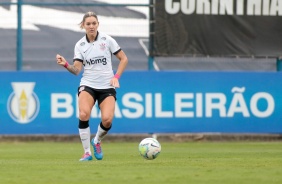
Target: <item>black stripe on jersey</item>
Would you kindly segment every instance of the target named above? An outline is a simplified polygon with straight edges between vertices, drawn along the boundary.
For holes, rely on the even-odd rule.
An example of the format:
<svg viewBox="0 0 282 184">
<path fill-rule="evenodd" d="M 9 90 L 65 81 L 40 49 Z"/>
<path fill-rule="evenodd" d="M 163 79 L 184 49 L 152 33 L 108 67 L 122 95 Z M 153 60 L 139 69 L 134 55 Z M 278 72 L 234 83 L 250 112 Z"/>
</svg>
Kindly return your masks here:
<svg viewBox="0 0 282 184">
<path fill-rule="evenodd" d="M 95 42 L 97 40 L 99 33 L 97 30 L 97 34 L 94 40 Z M 86 33 L 86 39 L 89 44 L 90 42 L 90 41 Z"/>
<path fill-rule="evenodd" d="M 123 49 L 120 49 L 118 50 L 117 51 L 113 53 L 115 55 Z"/>
<path fill-rule="evenodd" d="M 76 58 L 74 59 L 73 60 L 74 63 L 76 61 L 83 62 L 83 60 Z"/>
</svg>

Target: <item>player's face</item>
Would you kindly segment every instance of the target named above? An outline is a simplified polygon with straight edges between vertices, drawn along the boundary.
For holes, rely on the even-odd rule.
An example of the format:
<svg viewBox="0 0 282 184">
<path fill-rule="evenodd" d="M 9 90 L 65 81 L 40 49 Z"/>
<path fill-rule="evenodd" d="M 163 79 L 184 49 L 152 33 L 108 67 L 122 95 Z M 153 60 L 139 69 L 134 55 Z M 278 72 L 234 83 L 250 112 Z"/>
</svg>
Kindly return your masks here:
<svg viewBox="0 0 282 184">
<path fill-rule="evenodd" d="M 99 24 L 98 20 L 94 17 L 87 17 L 85 20 L 84 24 L 84 28 L 86 32 L 87 35 L 90 36 L 94 36 L 96 35 Z"/>
</svg>

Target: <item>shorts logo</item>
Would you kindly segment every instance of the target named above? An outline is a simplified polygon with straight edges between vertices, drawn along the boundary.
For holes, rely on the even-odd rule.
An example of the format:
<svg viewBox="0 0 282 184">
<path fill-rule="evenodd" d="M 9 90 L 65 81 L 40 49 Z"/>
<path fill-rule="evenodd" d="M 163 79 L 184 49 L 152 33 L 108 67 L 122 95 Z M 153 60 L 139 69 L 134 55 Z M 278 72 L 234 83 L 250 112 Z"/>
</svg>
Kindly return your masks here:
<svg viewBox="0 0 282 184">
<path fill-rule="evenodd" d="M 86 87 L 82 86 L 79 88 L 79 92 L 83 91 L 85 88 Z"/>
<path fill-rule="evenodd" d="M 21 124 L 26 124 L 34 120 L 37 116 L 39 111 L 40 105 L 39 100 L 37 96 L 33 91 L 35 84 L 34 82 L 13 82 L 11 83 L 13 90 L 8 99 L 7 105 L 7 109 L 10 116 L 13 120 Z"/>
</svg>

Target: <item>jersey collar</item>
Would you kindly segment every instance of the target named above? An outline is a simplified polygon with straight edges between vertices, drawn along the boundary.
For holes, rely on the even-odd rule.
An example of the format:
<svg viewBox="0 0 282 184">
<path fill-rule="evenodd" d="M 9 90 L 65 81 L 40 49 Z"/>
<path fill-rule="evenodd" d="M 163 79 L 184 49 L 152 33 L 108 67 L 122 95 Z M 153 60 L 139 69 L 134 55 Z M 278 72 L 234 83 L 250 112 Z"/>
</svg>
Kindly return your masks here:
<svg viewBox="0 0 282 184">
<path fill-rule="evenodd" d="M 95 42 L 97 40 L 99 33 L 97 30 L 97 34 L 94 40 Z M 89 39 L 86 33 L 86 39 L 88 43 L 90 43 Z"/>
</svg>

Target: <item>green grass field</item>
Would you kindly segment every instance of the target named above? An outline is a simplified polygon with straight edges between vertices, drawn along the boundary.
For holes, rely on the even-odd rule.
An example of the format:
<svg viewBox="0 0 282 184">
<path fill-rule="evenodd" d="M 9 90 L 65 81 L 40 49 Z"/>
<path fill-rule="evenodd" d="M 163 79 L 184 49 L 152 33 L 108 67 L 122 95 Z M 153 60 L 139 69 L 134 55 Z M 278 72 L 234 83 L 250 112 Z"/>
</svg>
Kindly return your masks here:
<svg viewBox="0 0 282 184">
<path fill-rule="evenodd" d="M 146 160 L 141 157 L 138 152 L 138 143 L 110 143 L 106 142 L 103 144 L 104 158 L 102 161 L 80 162 L 78 161 L 82 154 L 82 148 L 80 143 L 36 142 L 24 142 L 14 143 L 4 142 L 0 144 L 0 184 L 20 184 L 24 183 L 29 184 L 37 183 L 41 184 L 80 183 L 122 184 L 126 183 L 135 184 L 153 183 L 192 184 L 196 183 L 215 184 L 282 184 L 282 143 L 278 142 L 200 142 L 178 143 L 169 143 L 161 142 L 162 146 L 162 152 L 156 160 Z"/>
</svg>

